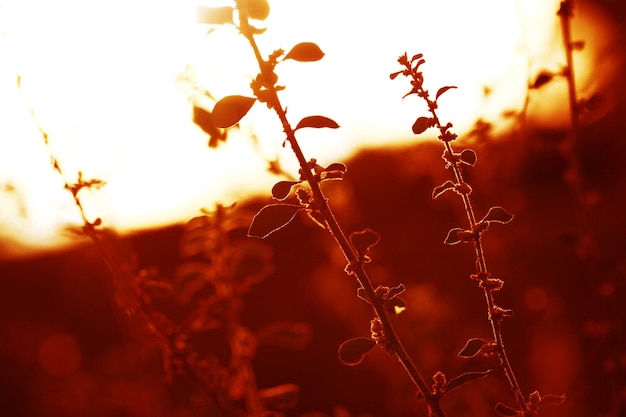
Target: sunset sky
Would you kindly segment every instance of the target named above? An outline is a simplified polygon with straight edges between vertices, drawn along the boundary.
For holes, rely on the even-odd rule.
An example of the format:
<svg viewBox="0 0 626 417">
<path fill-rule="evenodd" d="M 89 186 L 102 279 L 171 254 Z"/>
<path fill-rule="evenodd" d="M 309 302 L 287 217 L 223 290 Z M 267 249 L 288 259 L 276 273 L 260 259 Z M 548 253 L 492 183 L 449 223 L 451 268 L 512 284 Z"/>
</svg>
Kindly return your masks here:
<svg viewBox="0 0 626 417">
<path fill-rule="evenodd" d="M 104 225 L 125 231 L 184 221 L 218 201 L 230 203 L 250 195 L 267 195 L 276 178 L 265 172 L 268 160 L 279 159 L 289 172 L 298 173 L 288 149 L 282 149 L 281 127 L 264 106 L 256 104 L 228 140 L 217 149 L 208 149 L 206 134 L 191 122 L 192 104 L 210 107 L 214 104 L 194 91 L 191 81 L 218 98 L 233 94 L 251 95 L 248 84 L 257 71 L 249 46 L 233 27 L 217 27 L 209 34 L 210 27 L 195 23 L 197 1 L 84 1 L 2 0 L 0 6 L 0 237 L 3 256 L 31 251 L 27 247 L 55 247 L 61 243 L 65 225 L 81 225 L 80 216 L 58 173 L 51 168 L 51 154 L 59 161 L 68 182 L 75 181 L 80 170 L 86 178 L 103 179 L 107 185 L 96 191 L 80 193 L 89 219 L 102 218 Z M 558 72 L 564 63 L 556 1 L 485 0 L 471 1 L 332 1 L 272 0 L 270 17 L 261 24 L 269 29 L 257 39 L 265 54 L 306 41 L 316 42 L 327 55 L 316 63 L 284 62 L 277 71 L 287 90 L 280 94 L 294 124 L 304 116 L 320 114 L 333 118 L 342 126 L 337 130 L 302 132 L 300 139 L 306 155 L 327 164 L 348 157 L 362 147 L 390 146 L 411 141 L 410 127 L 421 107 L 401 100 L 409 85 L 403 80 L 389 81 L 389 73 L 398 70 L 397 57 L 404 52 L 425 54 L 427 83 L 433 91 L 446 84 L 459 87 L 447 93 L 439 116 L 454 123 L 457 134 L 469 130 L 479 117 L 491 121 L 500 129 L 511 128 L 501 112 L 522 109 L 528 84 L 543 69 Z M 599 11 L 587 6 L 577 10 L 583 18 L 575 19 L 573 29 L 587 44 L 576 56 L 576 73 L 580 94 L 606 89 L 617 69 L 611 20 Z M 553 127 L 567 126 L 565 84 L 561 82 L 532 93 L 528 114 L 533 123 Z M 30 111 L 50 138 L 46 148 Z M 202 2 L 212 7 L 229 2 Z M 605 77 L 592 76 L 601 70 Z"/>
</svg>

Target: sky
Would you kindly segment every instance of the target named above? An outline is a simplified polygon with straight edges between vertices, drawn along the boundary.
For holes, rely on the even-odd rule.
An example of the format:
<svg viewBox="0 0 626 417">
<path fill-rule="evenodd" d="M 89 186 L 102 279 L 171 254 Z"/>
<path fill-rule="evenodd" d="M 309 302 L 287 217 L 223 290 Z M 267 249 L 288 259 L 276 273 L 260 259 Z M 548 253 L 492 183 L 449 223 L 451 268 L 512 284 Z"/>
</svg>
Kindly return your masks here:
<svg viewBox="0 0 626 417">
<path fill-rule="evenodd" d="M 196 1 L 178 0 L 113 0 L 105 3 L 88 0 L 0 0 L 0 238 L 3 257 L 29 254 L 47 248 L 58 248 L 76 241 L 63 230 L 81 225 L 81 216 L 64 184 L 75 182 L 79 174 L 107 182 L 101 189 L 84 191 L 80 194 L 88 219 L 102 218 L 103 225 L 124 232 L 182 222 L 219 202 L 227 204 L 255 195 L 267 195 L 278 178 L 266 172 L 268 161 L 276 159 L 295 176 L 298 170 L 288 149 L 282 148 L 282 129 L 267 108 L 257 103 L 218 149 L 208 149 L 208 136 L 191 121 L 194 104 L 210 109 L 214 103 L 197 91 L 204 88 L 217 98 L 233 94 L 250 95 L 249 81 L 257 72 L 249 46 L 233 27 L 211 27 L 196 23 Z M 390 81 L 389 74 L 399 69 L 396 58 L 403 53 L 424 53 L 426 83 L 434 91 L 443 85 L 456 85 L 441 101 L 440 117 L 453 122 L 457 133 L 468 131 L 479 117 L 493 122 L 497 129 L 511 128 L 502 112 L 522 110 L 527 96 L 527 84 L 544 68 L 558 73 L 564 62 L 556 1 L 486 0 L 388 1 L 272 0 L 270 18 L 258 24 L 268 30 L 257 38 L 265 55 L 279 48 L 287 50 L 301 41 L 316 42 L 326 55 L 315 63 L 283 62 L 277 70 L 281 84 L 288 88 L 280 94 L 292 123 L 308 115 L 325 115 L 339 122 L 340 130 L 301 131 L 300 141 L 306 155 L 326 164 L 347 158 L 362 148 L 395 146 L 422 139 L 413 137 L 409 128 L 422 109 L 416 100 L 400 99 L 409 88 L 405 80 Z M 576 55 L 575 67 L 580 93 L 605 88 L 617 69 L 616 60 L 607 59 L 615 33 L 608 16 L 588 6 L 580 7 L 573 31 L 585 39 L 585 48 Z M 557 129 L 567 125 L 565 83 L 556 84 L 536 93 L 529 111 L 536 124 Z M 60 162 L 65 178 L 52 168 L 51 157 Z M 609 77 L 594 77 L 589 62 L 594 62 L 593 72 L 602 71 Z M 224 2 L 202 2 L 210 7 L 229 4 Z M 46 147 L 39 128 L 49 134 Z"/>
</svg>

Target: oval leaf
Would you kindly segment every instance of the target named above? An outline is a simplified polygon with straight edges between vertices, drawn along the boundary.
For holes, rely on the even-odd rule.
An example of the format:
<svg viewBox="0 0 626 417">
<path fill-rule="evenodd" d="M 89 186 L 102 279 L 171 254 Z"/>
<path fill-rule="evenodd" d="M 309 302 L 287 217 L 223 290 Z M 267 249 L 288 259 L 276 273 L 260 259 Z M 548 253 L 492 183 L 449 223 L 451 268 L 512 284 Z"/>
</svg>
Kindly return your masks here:
<svg viewBox="0 0 626 417">
<path fill-rule="evenodd" d="M 473 166 L 474 166 L 477 160 L 477 156 L 475 152 L 470 149 L 466 149 L 461 152 L 460 157 L 460 161 L 468 165 Z"/>
<path fill-rule="evenodd" d="M 323 58 L 324 53 L 317 44 L 310 42 L 301 42 L 303 43 L 296 44 L 287 54 L 284 59 L 292 59 L 296 61 L 304 62 L 308 62 L 317 61 Z"/>
<path fill-rule="evenodd" d="M 553 79 L 554 75 L 553 73 L 546 70 L 544 70 L 539 73 L 537 77 L 530 87 L 532 89 L 536 89 L 540 88 L 544 85 L 551 81 Z"/>
<path fill-rule="evenodd" d="M 436 101 L 442 94 L 451 89 L 455 89 L 458 87 L 454 86 L 444 86 L 446 87 L 442 87 L 437 91 L 435 99 Z"/>
<path fill-rule="evenodd" d="M 481 350 L 487 343 L 485 340 L 478 338 L 472 338 L 467 341 L 464 347 L 458 354 L 459 357 L 467 358 L 471 358 L 477 355 Z"/>
<path fill-rule="evenodd" d="M 419 117 L 415 122 L 412 127 L 412 130 L 414 134 L 421 134 L 427 129 L 432 126 L 433 121 L 432 118 L 428 117 Z"/>
<path fill-rule="evenodd" d="M 449 180 L 443 184 L 437 187 L 433 190 L 432 198 L 435 199 L 445 192 L 446 191 L 452 189 L 454 189 L 455 185 L 455 183 Z"/>
<path fill-rule="evenodd" d="M 482 378 L 486 376 L 492 372 L 492 370 L 489 370 L 481 372 L 467 372 L 456 377 L 450 380 L 446 386 L 444 394 L 462 385 L 474 380 Z"/>
<path fill-rule="evenodd" d="M 362 231 L 357 232 L 353 232 L 350 236 L 350 240 L 354 248 L 361 259 L 367 259 L 367 255 L 370 248 L 376 244 L 380 240 L 380 235 L 376 232 L 369 228 Z"/>
<path fill-rule="evenodd" d="M 254 217 L 248 231 L 248 236 L 253 237 L 264 238 L 287 225 L 295 216 L 297 212 L 303 209 L 303 206 L 297 205 L 277 204 L 263 207 Z"/>
<path fill-rule="evenodd" d="M 444 239 L 444 244 L 453 245 L 461 242 L 462 240 L 461 234 L 465 232 L 464 229 L 460 228 L 452 228 L 448 233 L 445 240 Z"/>
<path fill-rule="evenodd" d="M 345 164 L 338 162 L 340 163 L 333 163 L 327 166 L 322 172 L 339 171 L 343 173 L 347 173 L 347 168 Z"/>
<path fill-rule="evenodd" d="M 512 220 L 514 216 L 506 211 L 504 208 L 497 206 L 489 209 L 487 215 L 480 222 L 494 222 L 506 224 Z"/>
<path fill-rule="evenodd" d="M 329 118 L 322 116 L 309 116 L 302 119 L 297 125 L 294 131 L 303 128 L 307 127 L 314 128 L 330 128 L 335 129 L 340 127 L 335 121 Z"/>
<path fill-rule="evenodd" d="M 373 339 L 362 337 L 357 338 L 349 339 L 341 344 L 338 350 L 338 355 L 341 362 L 346 365 L 351 366 L 359 364 L 367 353 L 372 350 L 376 343 Z"/>
<path fill-rule="evenodd" d="M 543 397 L 542 395 L 540 402 L 539 401 L 540 406 L 549 405 L 558 405 L 564 402 L 565 398 L 565 395 L 544 395 Z"/>
<path fill-rule="evenodd" d="M 251 108 L 256 99 L 254 98 L 237 95 L 229 96 L 223 98 L 217 102 L 213 110 L 213 119 L 216 127 L 223 128 L 227 128 L 232 126 L 239 122 Z"/>
<path fill-rule="evenodd" d="M 495 411 L 502 416 L 509 417 L 515 416 L 519 416 L 523 415 L 523 413 L 505 405 L 502 403 L 498 403 L 495 407 Z"/>
<path fill-rule="evenodd" d="M 260 20 L 265 20 L 269 16 L 270 8 L 269 4 L 267 0 L 247 0 L 246 4 L 247 8 L 248 16 L 253 19 Z"/>
<path fill-rule="evenodd" d="M 301 183 L 301 181 L 280 181 L 274 185 L 271 191 L 273 198 L 281 201 L 285 199 L 289 196 L 291 189 L 294 185 Z"/>
</svg>

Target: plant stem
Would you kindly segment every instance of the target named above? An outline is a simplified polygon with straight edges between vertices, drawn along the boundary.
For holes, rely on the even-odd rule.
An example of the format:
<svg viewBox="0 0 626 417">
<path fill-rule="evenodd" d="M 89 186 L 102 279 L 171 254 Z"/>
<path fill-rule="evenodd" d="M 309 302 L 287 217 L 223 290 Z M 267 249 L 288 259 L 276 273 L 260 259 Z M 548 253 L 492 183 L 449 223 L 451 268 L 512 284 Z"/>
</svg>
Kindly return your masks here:
<svg viewBox="0 0 626 417">
<path fill-rule="evenodd" d="M 483 288 L 484 295 L 486 300 L 488 312 L 488 317 L 491 327 L 492 335 L 496 344 L 496 350 L 503 370 L 512 391 L 522 411 L 527 413 L 527 405 L 516 377 L 509 360 L 504 344 L 502 334 L 502 328 L 500 320 L 495 313 L 496 307 L 494 291 L 488 288 Z M 436 102 L 432 101 L 428 96 L 428 92 L 423 89 L 420 82 L 415 78 L 414 79 L 419 85 L 417 94 L 427 102 L 429 110 L 433 118 L 436 127 L 443 137 L 449 126 L 442 125 L 436 112 Z M 478 234 L 473 242 L 476 259 L 476 268 L 478 273 L 489 274 L 486 263 L 486 259 L 481 240 L 481 234 Z M 465 193 L 459 193 L 462 199 L 469 226 L 469 230 L 476 230 L 478 224 L 470 197 L 470 192 Z M 464 178 L 462 170 L 459 165 L 458 161 L 451 164 L 456 183 L 461 188 L 466 188 L 468 185 Z M 450 155 L 454 155 L 454 151 L 449 141 L 442 139 L 446 152 Z"/>
<path fill-rule="evenodd" d="M 363 262 L 350 243 L 334 215 L 322 190 L 319 181 L 312 171 L 311 165 L 305 157 L 291 127 L 273 84 L 268 82 L 267 88 L 270 93 L 269 102 L 280 120 L 288 141 L 300 165 L 302 178 L 309 184 L 314 198 L 326 222 L 329 231 L 340 248 L 348 264 L 347 270 L 354 274 L 358 282 L 363 289 L 377 317 L 384 328 L 386 341 L 393 346 L 394 354 L 406 371 L 414 384 L 426 400 L 430 416 L 446 417 L 439 404 L 439 397 L 432 392 L 424 378 L 418 370 L 400 340 L 385 310 L 382 302 L 375 292 L 373 284 L 364 268 Z M 263 59 L 253 35 L 245 29 L 247 23 L 245 16 L 241 16 L 242 33 L 248 40 L 257 60 L 262 75 L 266 80 L 271 78 L 266 63 Z"/>
</svg>

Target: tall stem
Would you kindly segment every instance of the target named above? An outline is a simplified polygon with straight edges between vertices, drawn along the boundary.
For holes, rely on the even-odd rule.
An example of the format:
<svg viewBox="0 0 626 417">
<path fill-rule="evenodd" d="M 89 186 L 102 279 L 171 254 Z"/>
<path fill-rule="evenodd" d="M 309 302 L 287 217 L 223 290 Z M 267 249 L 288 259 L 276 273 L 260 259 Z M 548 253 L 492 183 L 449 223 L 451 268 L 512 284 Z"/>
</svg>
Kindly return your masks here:
<svg viewBox="0 0 626 417">
<path fill-rule="evenodd" d="M 365 293 L 384 329 L 386 341 L 394 348 L 394 355 L 404 368 L 414 384 L 426 400 L 429 410 L 429 415 L 439 417 L 446 417 L 439 404 L 439 397 L 432 392 L 428 384 L 416 367 L 400 340 L 385 310 L 382 302 L 376 294 L 373 284 L 364 268 L 363 262 L 350 243 L 334 215 L 322 190 L 319 181 L 313 172 L 312 168 L 301 149 L 273 84 L 267 84 L 267 88 L 270 94 L 269 102 L 280 120 L 287 139 L 299 163 L 303 179 L 309 184 L 314 200 L 319 205 L 319 209 L 327 224 L 330 233 L 336 241 L 349 265 L 348 270 L 352 272 Z M 244 29 L 247 24 L 244 19 L 242 23 L 242 32 L 247 39 L 255 54 L 262 76 L 266 79 L 271 79 L 266 63 L 263 59 L 253 35 Z"/>
</svg>

